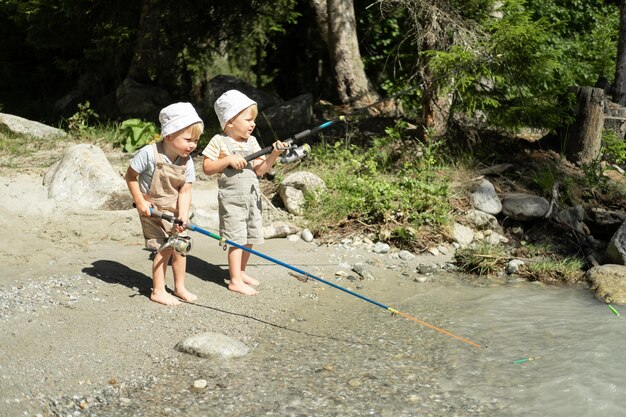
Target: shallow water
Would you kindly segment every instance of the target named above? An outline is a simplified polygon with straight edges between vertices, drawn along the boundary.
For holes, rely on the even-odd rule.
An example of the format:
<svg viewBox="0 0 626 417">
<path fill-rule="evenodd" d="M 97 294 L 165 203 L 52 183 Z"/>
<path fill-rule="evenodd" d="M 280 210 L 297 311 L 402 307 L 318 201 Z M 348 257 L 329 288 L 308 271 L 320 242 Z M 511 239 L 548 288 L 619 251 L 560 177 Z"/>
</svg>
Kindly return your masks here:
<svg viewBox="0 0 626 417">
<path fill-rule="evenodd" d="M 469 284 L 466 278 L 435 277 L 430 283 L 420 284 L 407 279 L 384 285 L 368 284 L 358 292 L 378 301 L 486 347 L 478 348 L 399 316 L 392 316 L 383 309 L 333 289 L 322 290 L 314 302 L 307 301 L 280 326 L 268 326 L 251 353 L 237 360 L 209 360 L 185 356 L 181 367 L 162 372 L 153 387 L 127 393 L 124 404 L 113 403 L 92 411 L 93 415 L 176 416 L 395 416 L 594 416 L 625 415 L 626 389 L 621 382 L 626 353 L 625 317 L 617 317 L 587 289 L 547 287 L 539 284 L 517 282 L 499 286 Z M 191 386 L 196 379 L 207 379 L 207 389 L 192 393 Z M 517 364 L 512 362 L 529 356 L 537 359 Z"/>
<path fill-rule="evenodd" d="M 496 401 L 509 405 L 509 415 L 522 416 L 591 416 L 626 415 L 626 387 L 623 383 L 626 360 L 626 324 L 623 317 L 616 317 L 607 306 L 597 300 L 589 290 L 578 288 L 558 288 L 525 283 L 514 288 L 495 289 L 465 288 L 458 301 L 466 315 L 472 319 L 473 324 L 471 332 L 488 340 L 490 347 L 486 349 L 481 360 L 470 364 L 475 356 L 466 350 L 450 349 L 448 359 L 453 368 L 453 379 L 445 388 L 458 389 L 470 387 L 473 395 L 484 401 Z M 535 360 L 516 364 L 511 363 L 520 358 L 539 357 Z"/>
</svg>

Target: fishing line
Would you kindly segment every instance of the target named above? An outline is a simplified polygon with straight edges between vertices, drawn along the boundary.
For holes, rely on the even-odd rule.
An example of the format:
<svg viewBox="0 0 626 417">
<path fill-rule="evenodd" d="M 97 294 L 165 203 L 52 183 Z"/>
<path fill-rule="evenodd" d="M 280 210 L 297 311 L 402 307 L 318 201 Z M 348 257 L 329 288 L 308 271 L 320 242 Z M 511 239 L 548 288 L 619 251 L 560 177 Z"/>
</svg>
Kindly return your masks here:
<svg viewBox="0 0 626 417">
<path fill-rule="evenodd" d="M 181 220 L 171 215 L 163 213 L 151 208 L 151 215 L 165 220 L 175 224 L 181 225 L 190 230 L 203 234 L 219 241 L 225 250 L 228 244 L 229 245 L 243 250 L 279 265 L 312 279 L 347 293 L 388 311 L 395 315 L 399 315 L 416 322 L 424 326 L 461 341 L 475 347 L 485 347 L 453 333 L 430 324 L 365 296 L 312 274 L 289 264 L 247 247 L 226 239 L 216 234 L 201 228 L 192 223 L 185 223 Z"/>
</svg>

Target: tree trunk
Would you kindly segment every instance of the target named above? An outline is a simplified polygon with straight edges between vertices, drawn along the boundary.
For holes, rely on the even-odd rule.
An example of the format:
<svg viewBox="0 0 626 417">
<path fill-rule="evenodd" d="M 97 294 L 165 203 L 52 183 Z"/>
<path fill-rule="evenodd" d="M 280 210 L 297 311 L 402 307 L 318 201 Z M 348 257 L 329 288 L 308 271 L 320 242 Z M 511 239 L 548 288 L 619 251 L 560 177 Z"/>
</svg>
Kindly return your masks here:
<svg viewBox="0 0 626 417">
<path fill-rule="evenodd" d="M 366 106 L 379 100 L 379 95 L 371 86 L 365 72 L 359 49 L 356 31 L 356 21 L 353 0 L 310 0 L 316 12 L 316 17 L 322 38 L 327 42 L 328 48 L 335 74 L 335 80 L 338 96 L 341 103 L 356 107 Z"/>
<path fill-rule="evenodd" d="M 137 31 L 137 36 L 132 59 L 128 72 L 128 77 L 142 84 L 150 84 L 154 79 L 157 74 L 157 70 L 160 66 L 159 51 L 160 9 L 158 6 L 159 0 L 143 0 L 141 10 L 140 22 Z"/>
<path fill-rule="evenodd" d="M 619 31 L 618 46 L 616 62 L 616 66 L 615 79 L 613 87 L 613 101 L 623 106 L 626 106 L 626 0 L 620 0 L 620 16 Z"/>
<path fill-rule="evenodd" d="M 575 121 L 569 128 L 565 135 L 564 149 L 566 158 L 570 161 L 579 165 L 589 163 L 598 157 L 601 144 L 601 139 L 604 122 L 604 89 L 585 86 L 586 87 L 576 87 L 572 90 L 575 93 L 577 102 L 575 110 Z"/>
</svg>

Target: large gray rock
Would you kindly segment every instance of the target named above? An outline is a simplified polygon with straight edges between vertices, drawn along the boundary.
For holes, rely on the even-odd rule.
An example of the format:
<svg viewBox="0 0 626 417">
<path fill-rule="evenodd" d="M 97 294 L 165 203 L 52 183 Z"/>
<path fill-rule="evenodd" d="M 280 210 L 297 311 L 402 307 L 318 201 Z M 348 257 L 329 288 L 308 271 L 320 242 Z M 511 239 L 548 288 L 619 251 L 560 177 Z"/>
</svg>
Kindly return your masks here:
<svg viewBox="0 0 626 417">
<path fill-rule="evenodd" d="M 557 216 L 558 221 L 562 223 L 567 225 L 581 234 L 585 235 L 586 230 L 586 226 L 584 224 L 585 212 L 581 205 L 577 205 L 575 206 L 566 208 L 560 211 Z"/>
<path fill-rule="evenodd" d="M 488 181 L 483 179 L 474 189 L 470 195 L 470 201 L 473 207 L 476 209 L 489 214 L 496 215 L 502 211 L 502 205 L 493 185 Z"/>
<path fill-rule="evenodd" d="M 499 230 L 500 228 L 497 218 L 493 215 L 480 210 L 472 209 L 467 212 L 465 216 L 466 220 L 472 224 L 476 229 L 481 230 L 490 229 L 495 230 Z"/>
<path fill-rule="evenodd" d="M 158 115 L 161 109 L 167 105 L 171 104 L 172 100 L 169 94 L 165 89 L 154 86 L 142 84 L 130 78 L 126 78 L 118 87 L 116 91 L 116 103 L 122 116 L 126 117 L 139 118 L 154 121 L 158 120 Z"/>
<path fill-rule="evenodd" d="M 261 138 L 267 146 L 274 142 L 274 138 L 282 139 L 286 139 L 302 131 L 311 127 L 313 111 L 312 110 L 313 98 L 311 94 L 303 94 L 283 103 L 278 104 L 261 111 L 256 121 L 258 126 L 255 131 L 255 135 Z"/>
<path fill-rule="evenodd" d="M 44 184 L 49 186 L 48 197 L 60 201 L 64 201 L 91 209 L 118 210 L 126 210 L 132 208 L 132 199 L 125 182 L 117 172 L 113 169 L 104 153 L 99 147 L 89 144 L 78 144 L 67 148 L 61 160 L 46 173 Z"/>
<path fill-rule="evenodd" d="M 300 171 L 289 174 L 282 182 L 279 186 L 279 194 L 285 207 L 289 213 L 297 215 L 301 214 L 305 201 L 305 195 L 325 189 L 326 186 L 323 180 L 314 174 L 304 171 Z"/>
<path fill-rule="evenodd" d="M 626 266 L 622 265 L 607 264 L 593 267 L 586 272 L 585 277 L 590 283 L 595 292 L 597 297 L 607 303 L 626 304 Z"/>
<path fill-rule="evenodd" d="M 549 203 L 545 198 L 538 196 L 520 193 L 508 195 L 502 199 L 502 213 L 512 219 L 519 221 L 527 221 L 542 218 L 548 213 L 549 207 Z"/>
<path fill-rule="evenodd" d="M 219 333 L 208 332 L 189 337 L 179 342 L 174 348 L 181 352 L 190 354 L 204 358 L 218 357 L 227 358 L 235 358 L 244 356 L 251 350 L 248 346 L 238 340 Z"/>
<path fill-rule="evenodd" d="M 27 135 L 43 139 L 57 137 L 64 137 L 68 135 L 65 131 L 51 127 L 41 123 L 10 114 L 0 113 L 0 125 L 12 132 L 20 134 Z"/>
<path fill-rule="evenodd" d="M 462 246 L 466 246 L 470 244 L 474 239 L 474 233 L 472 229 L 464 225 L 458 223 L 454 223 L 452 231 L 452 237 L 458 244 Z"/>
<path fill-rule="evenodd" d="M 610 263 L 622 265 L 626 265 L 626 222 L 624 222 L 615 233 L 611 239 L 607 247 L 606 254 L 607 259 Z"/>
</svg>

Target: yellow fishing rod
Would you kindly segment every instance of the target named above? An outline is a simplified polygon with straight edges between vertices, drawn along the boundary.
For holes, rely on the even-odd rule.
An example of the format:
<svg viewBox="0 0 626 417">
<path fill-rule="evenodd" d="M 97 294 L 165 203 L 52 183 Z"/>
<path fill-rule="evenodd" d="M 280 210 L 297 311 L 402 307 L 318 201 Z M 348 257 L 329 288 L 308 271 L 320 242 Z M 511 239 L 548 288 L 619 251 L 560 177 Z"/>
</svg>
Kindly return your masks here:
<svg viewBox="0 0 626 417">
<path fill-rule="evenodd" d="M 163 213 L 151 208 L 151 215 L 165 220 L 174 224 L 182 225 L 187 229 L 203 234 L 217 240 L 225 246 L 226 244 L 243 250 L 284 267 L 300 274 L 349 294 L 388 311 L 395 315 L 399 315 L 458 340 L 475 347 L 484 347 L 467 339 L 418 319 L 398 310 L 392 308 L 372 299 L 341 286 L 328 281 L 296 267 L 245 246 L 224 238 L 216 234 L 201 228 L 192 223 L 185 223 L 181 220 L 171 215 Z"/>
</svg>

